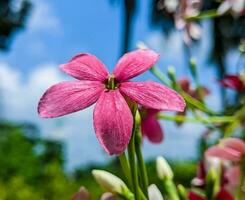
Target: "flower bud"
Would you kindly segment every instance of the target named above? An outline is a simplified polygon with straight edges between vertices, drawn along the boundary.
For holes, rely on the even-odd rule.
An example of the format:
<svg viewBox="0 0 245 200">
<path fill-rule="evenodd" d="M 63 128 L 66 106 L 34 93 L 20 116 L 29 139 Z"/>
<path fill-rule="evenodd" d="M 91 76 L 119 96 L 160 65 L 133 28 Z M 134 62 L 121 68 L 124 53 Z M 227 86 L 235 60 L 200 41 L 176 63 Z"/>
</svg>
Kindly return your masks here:
<svg viewBox="0 0 245 200">
<path fill-rule="evenodd" d="M 197 66 L 196 61 L 194 58 L 191 58 L 189 62 L 190 64 L 190 70 L 192 75 L 196 80 L 197 76 L 197 72 L 196 67 Z"/>
<path fill-rule="evenodd" d="M 168 178 L 169 179 L 173 179 L 173 173 L 171 168 L 168 163 L 163 157 L 159 156 L 158 158 L 157 156 L 156 164 L 157 172 L 159 179 L 162 179 L 160 180 Z"/>
<path fill-rule="evenodd" d="M 176 78 L 175 70 L 174 66 L 169 66 L 168 69 L 168 74 L 169 78 L 173 81 L 176 80 L 175 76 Z"/>
<path fill-rule="evenodd" d="M 107 191 L 115 194 L 119 194 L 126 197 L 130 197 L 134 195 L 130 192 L 130 191 L 126 185 L 121 179 L 114 175 L 106 171 L 102 170 L 92 170 L 92 173 L 97 182 Z"/>
<path fill-rule="evenodd" d="M 161 193 L 155 184 L 151 184 L 148 188 L 149 200 L 163 200 L 162 194 Z"/>
</svg>

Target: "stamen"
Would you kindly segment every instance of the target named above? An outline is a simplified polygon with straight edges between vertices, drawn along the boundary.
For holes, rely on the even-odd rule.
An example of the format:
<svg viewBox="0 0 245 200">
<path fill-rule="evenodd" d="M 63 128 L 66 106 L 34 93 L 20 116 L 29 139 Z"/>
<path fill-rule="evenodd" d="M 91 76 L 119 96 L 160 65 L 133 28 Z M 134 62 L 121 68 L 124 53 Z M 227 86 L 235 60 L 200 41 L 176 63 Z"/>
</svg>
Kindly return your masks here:
<svg viewBox="0 0 245 200">
<path fill-rule="evenodd" d="M 114 90 L 117 89 L 118 85 L 114 76 L 112 74 L 107 81 L 106 86 L 106 88 L 110 90 Z"/>
</svg>

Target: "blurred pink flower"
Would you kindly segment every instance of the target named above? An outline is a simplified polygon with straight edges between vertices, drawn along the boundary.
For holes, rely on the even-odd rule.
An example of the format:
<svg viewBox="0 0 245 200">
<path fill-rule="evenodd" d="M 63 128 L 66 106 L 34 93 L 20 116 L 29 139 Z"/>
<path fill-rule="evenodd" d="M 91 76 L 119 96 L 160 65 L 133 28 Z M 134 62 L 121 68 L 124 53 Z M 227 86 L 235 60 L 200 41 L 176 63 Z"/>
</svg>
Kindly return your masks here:
<svg viewBox="0 0 245 200">
<path fill-rule="evenodd" d="M 234 199 L 229 192 L 228 192 L 223 188 L 221 188 L 219 192 L 216 195 L 214 199 L 215 200 L 234 200 Z M 195 192 L 192 191 L 188 193 L 188 199 L 191 200 L 209 200 L 204 197 L 200 195 L 195 193 Z"/>
<path fill-rule="evenodd" d="M 235 90 L 239 92 L 239 91 L 241 92 L 245 92 L 245 82 L 237 75 L 228 75 L 223 79 L 219 81 L 219 82 L 221 86 Z"/>
<path fill-rule="evenodd" d="M 220 145 L 217 145 L 210 148 L 205 152 L 205 156 L 208 157 L 218 157 L 221 159 L 233 161 L 236 164 L 238 164 L 245 155 L 245 142 L 240 139 L 234 138 L 227 138 L 229 139 L 225 139 L 221 140 Z M 225 177 L 227 178 L 228 184 L 227 188 L 233 188 L 233 191 L 239 184 L 240 170 L 241 170 L 239 165 L 236 165 L 235 165 L 226 170 Z M 245 182 L 244 185 L 245 187 Z"/>
<path fill-rule="evenodd" d="M 107 193 L 103 193 L 100 200 L 118 200 L 118 198 L 114 195 L 112 193 L 106 192 Z"/>
<path fill-rule="evenodd" d="M 190 95 L 192 97 L 198 100 L 201 100 L 206 96 L 210 94 L 210 92 L 207 88 L 202 86 L 199 88 L 197 89 L 196 87 L 195 89 L 191 88 L 191 84 L 189 79 L 185 77 L 177 81 L 177 83 L 183 91 Z M 186 115 L 186 111 L 188 110 L 184 110 L 184 112 L 178 112 L 177 115 L 184 116 Z M 181 125 L 184 123 L 182 122 L 176 122 L 177 125 Z"/>
<path fill-rule="evenodd" d="M 209 88 L 208 90 L 206 87 L 202 86 L 199 88 L 195 88 L 194 90 L 191 86 L 190 80 L 187 78 L 183 78 L 177 81 L 178 84 L 181 88 L 182 89 L 188 94 L 192 97 L 198 100 L 201 100 L 206 96 L 210 94 Z"/>
<path fill-rule="evenodd" d="M 188 22 L 186 19 L 186 17 L 193 17 L 199 14 L 202 4 L 202 0 L 180 0 L 180 4 L 175 16 L 175 22 L 176 28 L 180 30 L 184 30 L 184 34 L 183 39 L 184 37 L 184 42 L 188 45 L 192 44 L 191 43 L 191 40 L 197 40 L 201 38 L 201 34 L 202 32 L 201 28 L 199 24 L 195 22 Z"/>
<path fill-rule="evenodd" d="M 72 196 L 71 200 L 91 200 L 90 195 L 88 191 L 85 187 L 81 187 L 78 192 L 77 192 Z"/>
<path fill-rule="evenodd" d="M 223 0 L 219 7 L 217 11 L 219 15 L 220 14 L 221 15 L 229 11 L 231 11 L 232 14 L 236 16 L 238 16 L 245 15 L 245 0 Z"/>
<path fill-rule="evenodd" d="M 240 167 L 239 166 L 236 166 L 232 167 L 226 171 L 225 176 L 227 178 L 229 185 L 229 187 L 233 188 L 233 189 L 237 187 L 239 184 L 240 171 Z"/>
<path fill-rule="evenodd" d="M 53 86 L 47 90 L 39 101 L 38 112 L 41 117 L 47 118 L 58 117 L 84 109 L 88 107 L 96 102 L 93 116 L 95 133 L 100 143 L 107 153 L 111 155 L 116 154 L 121 154 L 126 148 L 130 140 L 133 124 L 133 117 L 129 107 L 124 97 L 128 97 L 132 101 L 137 103 L 147 108 L 163 110 L 183 111 L 185 107 L 185 103 L 182 97 L 176 92 L 169 88 L 154 82 L 149 81 L 145 82 L 131 82 L 128 80 L 138 75 L 149 69 L 158 60 L 159 55 L 153 51 L 144 49 L 146 50 L 138 50 L 125 54 L 118 62 L 114 70 L 112 75 L 110 75 L 104 64 L 97 58 L 90 54 L 80 54 L 74 57 L 71 61 L 66 64 L 61 65 L 61 70 L 79 80 L 76 81 L 69 81 L 60 83 Z"/>
<path fill-rule="evenodd" d="M 241 157 L 245 155 L 245 142 L 240 139 L 236 138 L 228 138 L 226 139 L 222 139 L 220 143 L 220 145 L 218 145 L 211 147 L 205 152 L 205 156 L 207 157 L 209 156 L 218 157 L 222 159 L 229 160 L 236 162 L 239 162 L 241 158 Z"/>
<path fill-rule="evenodd" d="M 207 159 L 201 160 L 199 163 L 196 177 L 194 179 L 193 178 L 191 183 L 194 187 L 198 187 L 203 188 L 205 185 L 206 176 L 208 171 L 209 171 L 210 167 L 215 168 L 219 168 L 220 170 L 220 164 L 221 166 L 221 171 L 220 182 L 220 186 L 223 187 L 227 184 L 229 180 L 228 179 L 226 176 L 227 170 L 225 164 L 228 164 L 226 163 L 220 163 L 219 160 L 213 158 L 209 158 Z"/>
<path fill-rule="evenodd" d="M 164 137 L 164 134 L 160 124 L 158 120 L 157 119 L 157 115 L 160 111 L 159 110 L 143 108 L 144 107 L 140 108 L 140 113 L 142 118 L 141 127 L 142 134 L 148 138 L 150 142 L 155 143 L 161 143 Z"/>
</svg>

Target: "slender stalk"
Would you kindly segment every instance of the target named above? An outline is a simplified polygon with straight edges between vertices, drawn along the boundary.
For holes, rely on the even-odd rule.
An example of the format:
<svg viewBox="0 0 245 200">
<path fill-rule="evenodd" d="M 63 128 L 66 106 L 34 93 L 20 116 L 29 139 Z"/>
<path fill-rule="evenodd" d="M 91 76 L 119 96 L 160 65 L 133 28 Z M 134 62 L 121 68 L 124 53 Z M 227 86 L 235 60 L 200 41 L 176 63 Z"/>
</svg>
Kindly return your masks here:
<svg viewBox="0 0 245 200">
<path fill-rule="evenodd" d="M 199 14 L 195 16 L 188 17 L 188 15 L 185 19 L 188 21 L 194 21 L 202 19 L 205 19 L 217 17 L 222 16 L 215 10 L 207 10 L 209 11 L 204 11 Z"/>
<path fill-rule="evenodd" d="M 130 169 L 129 164 L 127 158 L 125 154 L 125 152 L 122 153 L 122 154 L 118 156 L 123 172 L 126 177 L 128 183 L 130 188 L 133 189 L 131 176 L 130 171 Z"/>
<path fill-rule="evenodd" d="M 187 103 L 193 106 L 206 113 L 210 115 L 215 115 L 216 113 L 210 109 L 206 107 L 206 105 L 196 99 L 192 97 L 181 89 L 181 88 L 177 87 L 179 88 L 174 88 L 174 89 L 178 90 L 183 97 Z M 168 80 L 162 72 L 155 66 L 153 66 L 150 70 L 151 73 L 161 81 L 161 82 L 169 87 L 172 87 L 173 84 L 172 81 Z"/>
<path fill-rule="evenodd" d="M 171 84 L 167 77 L 165 77 L 165 75 L 155 66 L 153 66 L 149 71 L 158 78 L 161 82 L 170 87 L 171 85 Z"/>
<path fill-rule="evenodd" d="M 163 114 L 162 113 L 157 115 L 158 119 L 164 119 L 179 122 L 183 122 L 200 123 L 208 124 L 213 123 L 228 123 L 236 121 L 234 116 L 213 116 L 206 118 L 202 118 L 200 117 L 194 118 L 178 115 L 175 116 Z"/>
<path fill-rule="evenodd" d="M 147 189 L 149 184 L 148 181 L 147 171 L 146 168 L 142 153 L 141 149 L 142 135 L 140 131 L 140 125 L 141 121 L 139 112 L 137 109 L 135 116 L 135 147 L 137 159 L 139 167 L 139 170 L 142 182 L 142 186 L 143 192 L 146 197 L 148 197 L 148 191 Z"/>
<path fill-rule="evenodd" d="M 135 196 L 135 200 L 140 200 L 139 193 L 139 187 L 138 176 L 136 163 L 135 156 L 135 127 L 134 127 L 131 138 L 130 142 L 128 146 L 128 154 L 130 166 L 131 172 L 132 182 L 133 188 L 133 192 Z"/>
</svg>

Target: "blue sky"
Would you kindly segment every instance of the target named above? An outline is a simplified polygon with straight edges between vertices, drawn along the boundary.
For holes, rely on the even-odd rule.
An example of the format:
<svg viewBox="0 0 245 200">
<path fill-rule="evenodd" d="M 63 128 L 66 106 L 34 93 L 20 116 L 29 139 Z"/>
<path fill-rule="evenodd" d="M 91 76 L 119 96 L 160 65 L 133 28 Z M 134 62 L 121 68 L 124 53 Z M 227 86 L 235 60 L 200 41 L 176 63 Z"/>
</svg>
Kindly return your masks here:
<svg viewBox="0 0 245 200">
<path fill-rule="evenodd" d="M 9 53 L 0 52 L 0 79 L 1 103 L 3 111 L 1 118 L 17 121 L 29 121 L 37 124 L 40 128 L 43 136 L 64 141 L 66 148 L 68 168 L 76 167 L 81 164 L 87 164 L 93 162 L 103 162 L 109 158 L 100 147 L 93 131 L 92 118 L 92 107 L 80 112 L 56 119 L 41 119 L 37 116 L 36 107 L 39 99 L 45 90 L 52 85 L 70 78 L 58 71 L 58 65 L 66 62 L 79 52 L 90 52 L 98 57 L 112 70 L 120 54 L 120 41 L 122 29 L 122 8 L 119 1 L 102 0 L 98 1 L 92 0 L 81 1 L 35 0 L 33 10 L 28 20 L 26 30 L 19 32 L 14 39 Z M 134 26 L 134 34 L 132 40 L 132 50 L 138 41 L 143 41 L 162 55 L 158 64 L 164 72 L 170 64 L 174 65 L 179 76 L 189 76 L 189 72 L 186 66 L 186 62 L 183 56 L 181 33 L 177 32 L 167 40 L 163 37 L 159 31 L 151 29 L 149 25 L 149 1 L 141 1 L 141 5 L 137 9 L 137 20 Z M 166 134 L 164 143 L 160 145 L 154 145 L 144 142 L 144 152 L 147 158 L 162 154 L 172 158 L 182 159 L 195 157 L 197 139 L 204 127 L 196 125 L 187 124 L 178 129 L 170 122 L 163 122 Z M 200 44 L 193 52 L 198 59 L 198 67 L 202 68 L 202 81 L 216 91 L 213 67 L 207 64 L 205 55 L 210 47 L 210 37 L 206 31 Z M 211 95 L 208 100 L 211 106 L 217 108 L 220 104 L 216 95 Z M 138 79 L 155 79 L 148 71 Z M 207 28 L 211 24 L 206 22 L 202 25 Z"/>
</svg>

